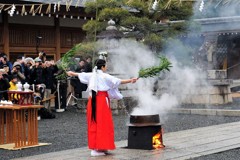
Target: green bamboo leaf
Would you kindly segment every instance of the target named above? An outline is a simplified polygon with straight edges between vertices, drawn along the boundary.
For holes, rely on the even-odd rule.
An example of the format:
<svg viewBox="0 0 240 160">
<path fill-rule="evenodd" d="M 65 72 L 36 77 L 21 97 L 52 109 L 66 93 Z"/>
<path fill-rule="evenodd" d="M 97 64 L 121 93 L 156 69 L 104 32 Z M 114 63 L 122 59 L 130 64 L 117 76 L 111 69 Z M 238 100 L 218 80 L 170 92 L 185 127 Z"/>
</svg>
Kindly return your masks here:
<svg viewBox="0 0 240 160">
<path fill-rule="evenodd" d="M 162 56 L 163 57 L 158 57 L 160 58 L 160 62 L 159 66 L 155 66 L 143 69 L 140 69 L 139 74 L 139 76 L 137 77 L 141 78 L 145 78 L 157 76 L 162 72 L 166 70 L 169 71 L 170 71 L 171 63 L 167 58 Z"/>
<path fill-rule="evenodd" d="M 61 59 L 59 64 L 57 65 L 60 70 L 63 70 L 63 73 L 55 77 L 58 79 L 66 79 L 67 75 L 66 72 L 70 66 L 71 65 L 72 65 L 76 62 L 72 61 L 72 59 L 75 54 L 79 49 L 81 46 L 81 44 L 78 44 L 76 45 L 66 53 L 65 53 Z"/>
</svg>

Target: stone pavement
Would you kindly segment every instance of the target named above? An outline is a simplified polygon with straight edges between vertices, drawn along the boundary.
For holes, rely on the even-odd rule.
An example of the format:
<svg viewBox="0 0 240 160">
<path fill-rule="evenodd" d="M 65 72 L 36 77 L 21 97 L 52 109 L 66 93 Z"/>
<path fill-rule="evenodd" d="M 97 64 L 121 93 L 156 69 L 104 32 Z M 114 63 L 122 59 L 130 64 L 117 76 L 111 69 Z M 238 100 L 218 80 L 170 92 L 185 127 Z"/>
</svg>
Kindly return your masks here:
<svg viewBox="0 0 240 160">
<path fill-rule="evenodd" d="M 90 157 L 90 152 L 87 147 L 83 148 L 77 148 L 75 149 L 49 153 L 45 154 L 22 158 L 14 159 L 15 160 L 79 160 L 89 160 L 93 159 L 102 160 L 160 160 L 179 160 L 188 159 L 201 156 L 220 152 L 240 147 L 240 122 L 232 122 L 234 123 L 229 123 L 193 129 L 167 133 L 163 135 L 163 140 L 166 147 L 162 149 L 154 150 L 146 150 L 126 149 L 127 141 L 116 142 L 117 148 L 116 150 L 110 152 L 111 154 L 107 156 L 97 157 Z"/>
</svg>

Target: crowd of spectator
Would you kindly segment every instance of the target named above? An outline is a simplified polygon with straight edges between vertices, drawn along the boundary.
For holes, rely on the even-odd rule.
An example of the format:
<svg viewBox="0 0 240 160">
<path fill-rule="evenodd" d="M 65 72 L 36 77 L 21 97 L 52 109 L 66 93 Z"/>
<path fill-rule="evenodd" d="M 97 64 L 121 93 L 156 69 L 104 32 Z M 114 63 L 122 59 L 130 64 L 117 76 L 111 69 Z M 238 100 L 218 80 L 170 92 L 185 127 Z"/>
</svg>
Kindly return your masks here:
<svg viewBox="0 0 240 160">
<path fill-rule="evenodd" d="M 40 51 L 39 56 L 33 59 L 29 57 L 25 58 L 21 56 L 17 57 L 17 59 L 13 63 L 9 61 L 7 55 L 4 53 L 0 53 L 0 100 L 8 100 L 8 96 L 7 92 L 10 90 L 17 90 L 16 85 L 19 81 L 23 84 L 27 83 L 30 84 L 32 90 L 37 90 L 37 86 L 43 86 L 39 89 L 44 88 L 44 90 L 39 92 L 42 98 L 51 96 L 49 95 L 54 93 L 55 97 L 55 108 L 66 108 L 67 88 L 68 86 L 67 79 L 63 80 L 56 80 L 56 75 L 60 74 L 58 68 L 54 60 L 46 60 L 46 53 Z M 91 57 L 88 57 L 85 59 L 80 58 L 79 62 L 72 67 L 71 66 L 71 70 L 78 72 L 91 72 L 92 70 Z M 73 80 L 72 79 L 70 84 L 74 87 L 74 92 L 77 96 L 77 97 L 81 98 L 81 92 L 86 90 L 86 86 L 80 83 L 80 82 L 77 78 Z M 61 102 L 60 106 L 59 106 L 58 102 Z"/>
</svg>

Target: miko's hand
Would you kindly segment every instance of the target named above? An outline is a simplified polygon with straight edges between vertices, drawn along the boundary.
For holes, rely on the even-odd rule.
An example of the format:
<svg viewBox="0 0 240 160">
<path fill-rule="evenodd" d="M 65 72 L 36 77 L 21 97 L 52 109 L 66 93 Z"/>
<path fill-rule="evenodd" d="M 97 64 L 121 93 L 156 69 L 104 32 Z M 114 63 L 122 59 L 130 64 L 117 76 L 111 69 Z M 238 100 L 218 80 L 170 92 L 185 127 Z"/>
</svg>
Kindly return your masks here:
<svg viewBox="0 0 240 160">
<path fill-rule="evenodd" d="M 68 76 L 73 76 L 74 72 L 70 71 L 68 71 L 66 72 Z"/>
<path fill-rule="evenodd" d="M 132 79 L 131 83 L 135 83 L 139 78 L 132 78 L 131 81 Z"/>
</svg>

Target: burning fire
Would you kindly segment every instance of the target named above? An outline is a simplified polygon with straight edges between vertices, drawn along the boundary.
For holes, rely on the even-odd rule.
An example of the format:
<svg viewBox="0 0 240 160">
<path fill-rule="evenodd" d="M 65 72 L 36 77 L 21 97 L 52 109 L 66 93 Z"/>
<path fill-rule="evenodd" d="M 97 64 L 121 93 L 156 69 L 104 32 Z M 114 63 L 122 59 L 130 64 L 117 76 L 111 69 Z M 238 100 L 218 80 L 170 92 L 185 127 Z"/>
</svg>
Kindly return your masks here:
<svg viewBox="0 0 240 160">
<path fill-rule="evenodd" d="M 157 134 L 153 136 L 152 141 L 154 150 L 155 149 L 156 149 L 164 147 L 163 143 L 162 142 L 162 136 L 160 132 L 158 133 Z"/>
</svg>

